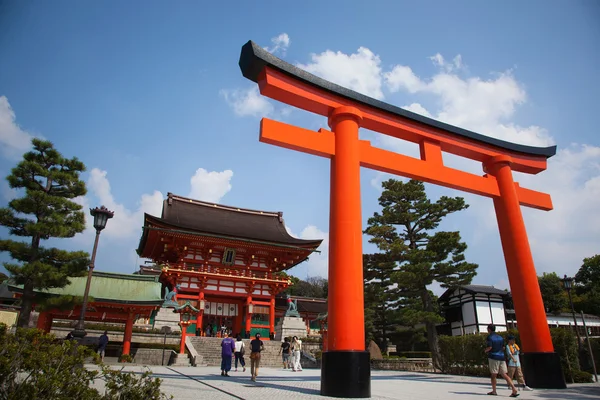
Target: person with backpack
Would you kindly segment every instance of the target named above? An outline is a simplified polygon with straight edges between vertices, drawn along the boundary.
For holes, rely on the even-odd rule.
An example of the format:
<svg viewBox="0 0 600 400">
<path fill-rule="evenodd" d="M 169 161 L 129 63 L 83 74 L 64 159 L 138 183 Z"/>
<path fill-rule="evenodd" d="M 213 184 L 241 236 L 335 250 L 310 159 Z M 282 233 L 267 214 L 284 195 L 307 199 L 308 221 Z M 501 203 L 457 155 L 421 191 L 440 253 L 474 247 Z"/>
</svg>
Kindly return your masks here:
<svg viewBox="0 0 600 400">
<path fill-rule="evenodd" d="M 507 373 L 507 369 L 504 352 L 505 352 L 504 343 L 504 339 L 496 333 L 496 325 L 490 324 L 487 329 L 489 334 L 486 340 L 487 344 L 484 352 L 487 353 L 490 373 L 491 377 L 492 391 L 486 394 L 496 396 L 497 376 L 499 375 L 505 379 L 512 391 L 511 395 L 509 396 L 514 398 L 519 396 L 518 390 Z"/>
<path fill-rule="evenodd" d="M 515 342 L 515 335 L 507 335 L 508 343 L 506 347 L 506 353 L 508 361 L 508 376 L 513 380 L 516 373 L 516 379 L 521 388 L 525 391 L 532 391 L 532 389 L 525 384 L 525 382 L 521 367 L 519 355 L 520 355 L 520 350 L 519 346 Z"/>
<path fill-rule="evenodd" d="M 291 368 L 290 363 L 290 351 L 291 347 L 289 338 L 287 337 L 286 337 L 281 345 L 281 347 L 278 354 L 282 354 L 283 369 Z"/>
</svg>

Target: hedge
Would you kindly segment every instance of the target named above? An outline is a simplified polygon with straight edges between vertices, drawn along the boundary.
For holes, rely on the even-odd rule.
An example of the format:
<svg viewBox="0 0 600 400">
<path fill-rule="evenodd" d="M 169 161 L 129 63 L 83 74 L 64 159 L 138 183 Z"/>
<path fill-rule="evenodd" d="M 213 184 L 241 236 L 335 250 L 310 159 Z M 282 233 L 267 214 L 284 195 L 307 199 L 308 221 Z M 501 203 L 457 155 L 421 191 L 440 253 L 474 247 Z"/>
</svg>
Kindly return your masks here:
<svg viewBox="0 0 600 400">
<path fill-rule="evenodd" d="M 489 376 L 487 356 L 484 351 L 486 347 L 486 334 L 479 335 L 453 336 L 440 336 L 439 340 L 442 372 L 450 374 L 480 376 Z M 574 334 L 571 330 L 558 328 L 550 330 L 555 351 L 559 354 L 565 378 L 569 383 L 573 377 L 574 382 L 585 383 L 592 382 L 592 374 L 579 369 L 577 342 Z M 506 340 L 506 335 L 513 334 L 516 338 L 517 343 L 520 343 L 518 331 L 498 332 Z M 600 353 L 600 340 L 597 349 Z"/>
</svg>

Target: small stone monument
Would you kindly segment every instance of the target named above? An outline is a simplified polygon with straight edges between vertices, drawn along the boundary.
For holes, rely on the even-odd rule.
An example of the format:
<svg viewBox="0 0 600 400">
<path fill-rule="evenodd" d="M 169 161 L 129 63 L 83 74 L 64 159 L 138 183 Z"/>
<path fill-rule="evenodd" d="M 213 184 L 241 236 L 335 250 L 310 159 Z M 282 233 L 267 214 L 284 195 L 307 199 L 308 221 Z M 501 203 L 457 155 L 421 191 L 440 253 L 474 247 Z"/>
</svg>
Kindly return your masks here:
<svg viewBox="0 0 600 400">
<path fill-rule="evenodd" d="M 377 345 L 372 339 L 369 344 L 367 349 L 370 354 L 370 359 L 373 360 L 382 360 L 383 358 L 382 353 L 378 345 Z"/>
<path fill-rule="evenodd" d="M 176 285 L 171 291 L 166 294 L 164 301 L 162 306 L 156 315 L 154 319 L 154 329 L 161 329 L 164 327 L 169 327 L 172 331 L 177 332 L 181 332 L 180 321 L 180 317 L 178 313 L 174 313 L 172 309 L 179 307 L 179 303 L 177 301 L 177 293 L 181 285 Z"/>
<path fill-rule="evenodd" d="M 275 340 L 281 341 L 286 337 L 291 337 L 295 336 L 302 337 L 306 337 L 307 331 L 305 323 L 298 312 L 297 307 L 297 300 L 293 301 L 289 295 L 286 295 L 288 306 L 288 308 L 283 318 L 279 320 L 279 321 L 275 328 Z"/>
</svg>

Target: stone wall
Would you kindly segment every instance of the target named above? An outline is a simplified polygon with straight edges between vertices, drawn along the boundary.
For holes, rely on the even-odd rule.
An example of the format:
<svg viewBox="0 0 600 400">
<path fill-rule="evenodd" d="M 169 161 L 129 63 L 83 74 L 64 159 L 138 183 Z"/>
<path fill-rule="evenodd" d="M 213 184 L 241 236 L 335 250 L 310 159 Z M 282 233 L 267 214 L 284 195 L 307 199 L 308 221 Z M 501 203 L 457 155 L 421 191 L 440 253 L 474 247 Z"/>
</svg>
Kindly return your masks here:
<svg viewBox="0 0 600 400">
<path fill-rule="evenodd" d="M 133 332 L 132 337 L 132 343 L 150 343 L 163 344 L 165 335 L 145 333 L 139 333 Z M 59 338 L 64 338 L 74 328 L 60 327 L 52 327 L 51 332 L 53 334 Z M 123 342 L 124 332 L 116 331 L 108 331 L 109 342 Z M 98 339 L 103 333 L 103 331 L 97 330 L 86 330 L 87 334 L 86 339 L 93 341 Z M 178 335 L 167 335 L 166 344 L 180 344 L 182 338 Z"/>
<path fill-rule="evenodd" d="M 377 370 L 411 371 L 426 372 L 435 372 L 431 358 L 391 358 L 393 359 L 371 360 L 371 365 L 372 369 Z"/>
<path fill-rule="evenodd" d="M 138 364 L 147 365 L 168 365 L 172 364 L 176 356 L 176 352 L 172 350 L 152 349 L 145 349 L 138 349 L 132 350 L 133 353 L 134 363 Z M 162 357 L 164 352 L 164 358 Z"/>
</svg>

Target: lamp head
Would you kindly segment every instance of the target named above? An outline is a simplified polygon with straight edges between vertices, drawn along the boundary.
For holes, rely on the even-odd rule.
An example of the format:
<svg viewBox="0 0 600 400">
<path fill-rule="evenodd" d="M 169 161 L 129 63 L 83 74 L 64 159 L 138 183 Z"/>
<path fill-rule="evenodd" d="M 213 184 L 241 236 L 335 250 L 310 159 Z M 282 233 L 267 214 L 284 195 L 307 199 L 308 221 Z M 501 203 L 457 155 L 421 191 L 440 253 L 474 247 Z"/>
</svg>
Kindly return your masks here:
<svg viewBox="0 0 600 400">
<path fill-rule="evenodd" d="M 93 227 L 99 232 L 103 230 L 106 226 L 107 220 L 114 217 L 114 212 L 110 211 L 105 207 L 101 206 L 102 207 L 97 207 L 93 209 L 90 209 L 90 213 L 94 218 Z"/>
</svg>

